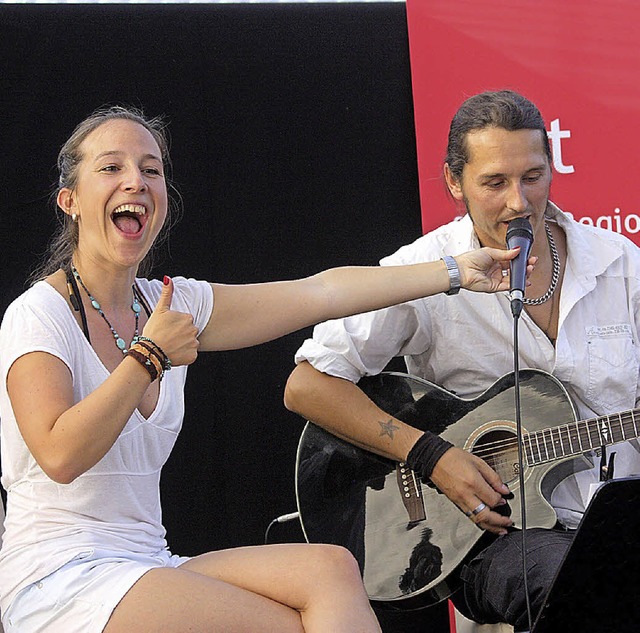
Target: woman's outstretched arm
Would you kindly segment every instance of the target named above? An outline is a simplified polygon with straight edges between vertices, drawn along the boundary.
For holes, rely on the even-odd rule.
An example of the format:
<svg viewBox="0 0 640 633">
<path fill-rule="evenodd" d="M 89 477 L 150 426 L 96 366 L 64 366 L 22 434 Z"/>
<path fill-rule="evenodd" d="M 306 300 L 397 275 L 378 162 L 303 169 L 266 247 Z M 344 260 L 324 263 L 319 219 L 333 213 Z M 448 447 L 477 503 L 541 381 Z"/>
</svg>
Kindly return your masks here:
<svg viewBox="0 0 640 633">
<path fill-rule="evenodd" d="M 241 348 L 265 342 L 299 329 L 326 320 L 377 309 L 446 291 L 450 288 L 450 277 L 444 262 L 440 260 L 406 266 L 333 268 L 303 279 L 267 283 L 240 285 L 212 284 L 215 297 L 214 307 L 209 323 L 199 337 L 201 351 L 209 351 Z M 495 292 L 509 289 L 509 277 L 503 275 L 503 270 L 508 270 L 508 262 L 518 254 L 518 249 L 506 250 L 482 248 L 455 257 L 460 273 L 462 287 L 472 291 Z M 533 258 L 528 268 L 529 273 L 534 262 Z"/>
</svg>

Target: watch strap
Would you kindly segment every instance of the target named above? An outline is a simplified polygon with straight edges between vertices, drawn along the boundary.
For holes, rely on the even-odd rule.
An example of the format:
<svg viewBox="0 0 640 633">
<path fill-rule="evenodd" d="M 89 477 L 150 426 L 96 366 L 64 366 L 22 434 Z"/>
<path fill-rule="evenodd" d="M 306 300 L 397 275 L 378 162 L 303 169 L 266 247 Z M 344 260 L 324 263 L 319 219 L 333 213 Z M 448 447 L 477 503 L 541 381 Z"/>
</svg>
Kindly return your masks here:
<svg viewBox="0 0 640 633">
<path fill-rule="evenodd" d="M 446 294 L 449 295 L 454 295 L 458 293 L 461 287 L 461 278 L 459 269 L 455 259 L 451 256 L 444 256 L 442 259 L 446 266 L 449 275 L 450 283 L 450 287 Z"/>
</svg>

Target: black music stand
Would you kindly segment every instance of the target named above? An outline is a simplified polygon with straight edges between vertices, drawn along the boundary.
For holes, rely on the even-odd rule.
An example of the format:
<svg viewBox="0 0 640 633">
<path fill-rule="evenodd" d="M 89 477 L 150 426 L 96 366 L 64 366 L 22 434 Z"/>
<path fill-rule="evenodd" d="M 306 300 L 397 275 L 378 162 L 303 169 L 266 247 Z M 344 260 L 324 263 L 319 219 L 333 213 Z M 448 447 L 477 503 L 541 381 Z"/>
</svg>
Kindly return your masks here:
<svg viewBox="0 0 640 633">
<path fill-rule="evenodd" d="M 530 633 L 637 633 L 640 628 L 640 477 L 612 480 L 602 485 L 594 495 L 576 532 L 574 540 L 566 554 Z"/>
</svg>

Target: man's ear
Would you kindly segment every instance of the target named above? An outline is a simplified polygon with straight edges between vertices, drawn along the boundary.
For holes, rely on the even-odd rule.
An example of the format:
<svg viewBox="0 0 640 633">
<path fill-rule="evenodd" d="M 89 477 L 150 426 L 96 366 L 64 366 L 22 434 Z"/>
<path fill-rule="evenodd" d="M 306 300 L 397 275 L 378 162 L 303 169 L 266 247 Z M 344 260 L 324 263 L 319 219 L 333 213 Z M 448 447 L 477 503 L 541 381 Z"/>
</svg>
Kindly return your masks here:
<svg viewBox="0 0 640 633">
<path fill-rule="evenodd" d="M 463 201 L 464 198 L 460 182 L 453 174 L 450 169 L 448 163 L 444 163 L 444 176 L 446 184 L 453 198 L 459 201 Z"/>
<path fill-rule="evenodd" d="M 72 215 L 77 212 L 76 206 L 75 195 L 73 191 L 69 188 L 63 188 L 59 190 L 56 198 L 57 204 L 63 212 L 69 215 Z"/>
</svg>

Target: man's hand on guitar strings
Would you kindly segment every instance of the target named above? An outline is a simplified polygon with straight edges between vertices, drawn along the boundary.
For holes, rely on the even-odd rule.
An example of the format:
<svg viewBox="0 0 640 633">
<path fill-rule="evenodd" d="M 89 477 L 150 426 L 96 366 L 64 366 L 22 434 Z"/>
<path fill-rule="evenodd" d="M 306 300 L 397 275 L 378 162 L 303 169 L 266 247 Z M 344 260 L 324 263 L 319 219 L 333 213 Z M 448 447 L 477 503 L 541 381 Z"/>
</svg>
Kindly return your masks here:
<svg viewBox="0 0 640 633">
<path fill-rule="evenodd" d="M 513 526 L 513 521 L 494 509 L 502 510 L 506 502 L 505 496 L 511 496 L 509 489 L 490 466 L 482 459 L 464 450 L 454 447 L 448 450 L 437 462 L 432 472 L 431 479 L 435 486 L 466 514 L 471 512 L 469 519 L 481 528 L 499 535 L 507 534 L 507 528 Z"/>
</svg>

